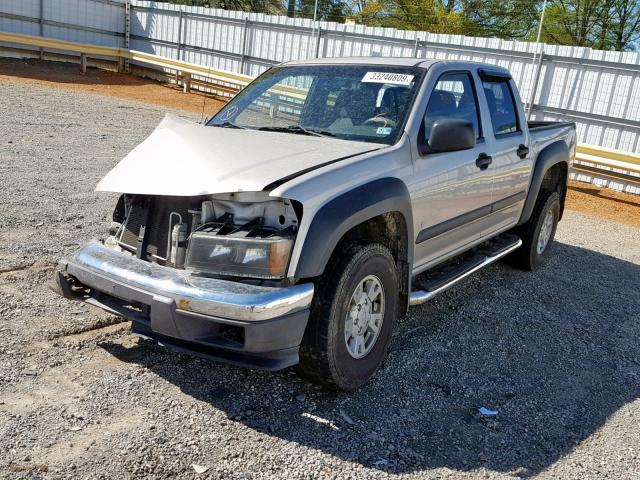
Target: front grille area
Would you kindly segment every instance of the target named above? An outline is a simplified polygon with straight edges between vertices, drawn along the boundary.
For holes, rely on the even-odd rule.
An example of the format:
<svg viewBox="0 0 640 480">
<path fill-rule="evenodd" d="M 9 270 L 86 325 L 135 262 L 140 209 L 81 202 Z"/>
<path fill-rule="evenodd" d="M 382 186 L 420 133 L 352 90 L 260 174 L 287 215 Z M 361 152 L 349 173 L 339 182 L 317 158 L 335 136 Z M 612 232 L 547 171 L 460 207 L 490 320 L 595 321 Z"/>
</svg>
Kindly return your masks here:
<svg viewBox="0 0 640 480">
<path fill-rule="evenodd" d="M 145 212 L 144 207 L 139 200 L 134 200 L 129 214 L 124 223 L 122 235 L 120 239 L 121 242 L 134 248 L 136 248 L 141 225 L 145 222 Z"/>
<path fill-rule="evenodd" d="M 166 258 L 167 252 L 167 243 L 170 233 L 170 217 L 172 212 L 178 213 L 182 217 L 182 221 L 187 224 L 189 232 L 191 229 L 192 217 L 188 210 L 199 207 L 199 201 L 192 198 L 160 196 L 150 197 L 144 197 L 140 196 L 133 199 L 130 212 L 124 223 L 122 235 L 120 241 L 133 249 L 137 248 L 140 229 L 148 217 L 146 229 L 148 237 L 147 252 L 149 261 L 159 261 L 154 256 Z M 173 225 L 177 222 L 177 217 L 173 216 Z"/>
</svg>

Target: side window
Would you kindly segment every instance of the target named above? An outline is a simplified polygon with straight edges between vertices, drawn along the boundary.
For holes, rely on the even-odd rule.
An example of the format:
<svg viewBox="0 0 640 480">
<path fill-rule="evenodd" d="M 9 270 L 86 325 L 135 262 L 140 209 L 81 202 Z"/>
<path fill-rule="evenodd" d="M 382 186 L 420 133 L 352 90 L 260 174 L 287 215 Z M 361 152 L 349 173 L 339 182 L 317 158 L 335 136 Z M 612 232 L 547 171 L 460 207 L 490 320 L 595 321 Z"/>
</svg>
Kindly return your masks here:
<svg viewBox="0 0 640 480">
<path fill-rule="evenodd" d="M 495 135 L 514 133 L 520 131 L 516 110 L 515 102 L 511 88 L 507 80 L 495 79 L 488 80 L 484 79 L 482 83 L 492 122 Z"/>
<path fill-rule="evenodd" d="M 481 137 L 481 133 L 477 102 L 472 79 L 469 74 L 463 73 L 452 73 L 443 75 L 437 82 L 429 100 L 425 114 L 424 123 L 425 140 L 429 139 L 434 122 L 443 118 L 460 118 L 468 121 L 473 125 L 477 140 Z"/>
</svg>

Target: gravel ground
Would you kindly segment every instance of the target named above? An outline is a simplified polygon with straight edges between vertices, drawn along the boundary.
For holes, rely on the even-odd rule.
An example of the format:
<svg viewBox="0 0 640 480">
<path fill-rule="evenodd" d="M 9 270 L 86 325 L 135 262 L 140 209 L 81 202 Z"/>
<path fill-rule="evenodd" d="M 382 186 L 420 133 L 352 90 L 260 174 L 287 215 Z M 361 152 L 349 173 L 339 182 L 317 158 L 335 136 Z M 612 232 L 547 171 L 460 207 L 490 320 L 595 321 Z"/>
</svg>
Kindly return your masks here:
<svg viewBox="0 0 640 480">
<path fill-rule="evenodd" d="M 559 227 L 554 255 L 541 271 L 531 274 L 497 264 L 400 320 L 387 361 L 372 383 L 354 394 L 330 394 L 302 382 L 290 371 L 271 374 L 211 363 L 185 355 L 174 354 L 129 334 L 129 325 L 115 317 L 57 297 L 46 288 L 54 263 L 84 242 L 105 232 L 115 197 L 91 191 L 101 176 L 154 128 L 163 116 L 162 109 L 128 101 L 4 80 L 0 82 L 0 205 L 0 409 L 0 478 L 255 478 L 496 478 L 536 476 L 542 478 L 638 478 L 640 474 L 640 311 L 640 229 L 569 211 Z M 478 406 L 498 410 L 496 417 L 479 417 Z"/>
</svg>

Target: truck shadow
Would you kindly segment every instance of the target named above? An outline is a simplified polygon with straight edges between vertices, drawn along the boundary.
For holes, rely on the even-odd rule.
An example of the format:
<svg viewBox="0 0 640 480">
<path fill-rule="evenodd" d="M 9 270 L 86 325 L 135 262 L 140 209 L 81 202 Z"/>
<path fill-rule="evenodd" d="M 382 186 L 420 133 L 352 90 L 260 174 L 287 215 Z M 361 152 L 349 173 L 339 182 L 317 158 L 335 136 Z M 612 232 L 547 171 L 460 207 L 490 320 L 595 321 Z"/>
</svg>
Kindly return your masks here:
<svg viewBox="0 0 640 480">
<path fill-rule="evenodd" d="M 399 323 L 387 360 L 371 384 L 352 394 L 327 393 L 298 379 L 291 371 L 272 374 L 216 365 L 191 357 L 170 353 L 143 340 L 130 349 L 112 342 L 101 346 L 123 361 L 141 364 L 193 397 L 225 412 L 230 419 L 265 434 L 324 452 L 332 456 L 386 472 L 409 473 L 442 467 L 457 470 L 487 469 L 527 477 L 552 465 L 588 438 L 622 407 L 640 396 L 640 322 L 639 265 L 578 247 L 556 242 L 554 255 L 543 269 L 530 275 L 500 264 L 466 281 L 431 303 L 415 309 Z M 478 406 L 497 411 L 497 416 L 480 416 Z"/>
</svg>

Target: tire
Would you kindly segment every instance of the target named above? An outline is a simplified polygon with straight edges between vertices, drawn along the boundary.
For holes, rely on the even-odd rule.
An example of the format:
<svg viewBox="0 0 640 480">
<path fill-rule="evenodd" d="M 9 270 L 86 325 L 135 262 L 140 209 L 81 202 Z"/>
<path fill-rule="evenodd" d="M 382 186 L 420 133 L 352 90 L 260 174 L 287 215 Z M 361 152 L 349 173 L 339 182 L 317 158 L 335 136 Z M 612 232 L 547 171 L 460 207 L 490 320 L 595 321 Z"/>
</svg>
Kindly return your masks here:
<svg viewBox="0 0 640 480">
<path fill-rule="evenodd" d="M 542 191 L 539 195 L 531 217 L 528 222 L 517 228 L 514 233 L 520 236 L 524 244 L 510 256 L 509 261 L 516 267 L 531 271 L 536 270 L 542 266 L 551 249 L 557 226 L 559 220 L 561 207 L 559 194 L 556 192 Z M 541 250 L 538 248 L 541 234 L 547 215 L 552 215 L 552 223 L 544 228 L 548 236 L 548 240 L 544 242 L 544 246 Z M 550 228 L 550 232 L 545 229 Z"/>
<path fill-rule="evenodd" d="M 395 262 L 388 249 L 379 244 L 351 245 L 335 253 L 317 284 L 308 324 L 300 348 L 300 362 L 296 369 L 299 375 L 312 382 L 333 390 L 352 391 L 364 385 L 374 374 L 383 361 L 393 332 L 398 311 L 399 285 Z M 360 285 L 373 291 L 377 281 L 382 294 L 370 294 L 376 301 L 368 303 L 363 309 L 372 315 L 363 312 L 360 319 L 360 311 L 352 298 L 356 293 L 356 288 Z M 373 315 L 381 319 L 377 335 L 370 344 L 361 342 L 359 347 L 355 337 Z M 346 337 L 351 333 L 349 348 Z M 366 332 L 372 333 L 371 327 L 365 327 Z M 365 353 L 360 359 L 353 356 Z M 349 333 L 345 336 L 345 329 L 348 325 Z"/>
</svg>

